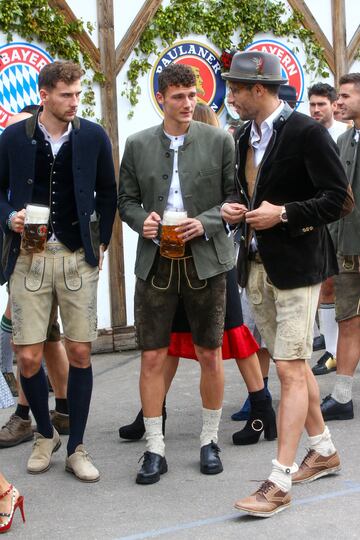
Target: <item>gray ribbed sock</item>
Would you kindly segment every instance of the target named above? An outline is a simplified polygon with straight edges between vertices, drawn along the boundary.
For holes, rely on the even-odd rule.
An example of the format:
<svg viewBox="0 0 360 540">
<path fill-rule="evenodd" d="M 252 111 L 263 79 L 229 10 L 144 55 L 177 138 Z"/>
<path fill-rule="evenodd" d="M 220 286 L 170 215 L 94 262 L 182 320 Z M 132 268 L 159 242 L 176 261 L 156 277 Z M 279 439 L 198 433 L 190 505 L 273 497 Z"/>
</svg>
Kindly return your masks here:
<svg viewBox="0 0 360 540">
<path fill-rule="evenodd" d="M 337 402 L 344 404 L 349 402 L 352 398 L 352 391 L 353 377 L 345 375 L 337 374 L 336 377 L 334 389 L 331 395 Z"/>
</svg>

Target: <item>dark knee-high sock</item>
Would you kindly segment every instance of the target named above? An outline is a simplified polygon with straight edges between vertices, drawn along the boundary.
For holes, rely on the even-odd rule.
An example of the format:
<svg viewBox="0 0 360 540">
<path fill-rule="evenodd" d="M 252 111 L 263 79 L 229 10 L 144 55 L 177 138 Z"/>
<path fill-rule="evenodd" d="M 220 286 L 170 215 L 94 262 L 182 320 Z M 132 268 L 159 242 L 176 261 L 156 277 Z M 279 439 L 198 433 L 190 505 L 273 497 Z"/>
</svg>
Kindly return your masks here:
<svg viewBox="0 0 360 540">
<path fill-rule="evenodd" d="M 83 442 L 83 437 L 87 421 L 91 398 L 93 381 L 92 366 L 84 369 L 70 366 L 69 373 L 67 395 L 69 414 L 70 434 L 67 447 L 68 456 L 73 454 L 77 446 Z"/>
<path fill-rule="evenodd" d="M 48 386 L 45 372 L 41 366 L 39 370 L 36 374 L 29 378 L 24 377 L 21 373 L 21 385 L 37 424 L 37 431 L 46 438 L 53 438 L 53 427 L 50 421 L 48 403 Z"/>
</svg>

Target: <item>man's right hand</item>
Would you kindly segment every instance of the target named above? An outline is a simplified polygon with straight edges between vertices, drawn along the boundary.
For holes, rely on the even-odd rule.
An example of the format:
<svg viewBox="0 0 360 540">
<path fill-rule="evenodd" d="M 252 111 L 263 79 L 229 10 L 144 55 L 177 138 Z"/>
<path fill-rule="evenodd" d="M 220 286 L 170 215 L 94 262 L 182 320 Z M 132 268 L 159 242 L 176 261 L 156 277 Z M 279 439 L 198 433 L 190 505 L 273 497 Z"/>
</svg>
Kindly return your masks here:
<svg viewBox="0 0 360 540">
<path fill-rule="evenodd" d="M 243 220 L 246 213 L 248 209 L 245 205 L 237 203 L 225 203 L 220 210 L 222 218 L 231 225 L 234 225 L 238 223 Z"/>
<path fill-rule="evenodd" d="M 159 223 L 160 225 L 161 218 L 157 213 L 153 211 L 148 216 L 145 220 L 143 226 L 143 231 L 142 236 L 147 239 L 155 239 L 158 235 Z"/>
<path fill-rule="evenodd" d="M 26 211 L 27 210 L 23 209 L 22 210 L 18 212 L 12 216 L 10 221 L 12 230 L 17 233 L 22 233 L 24 228 L 24 223 Z"/>
</svg>

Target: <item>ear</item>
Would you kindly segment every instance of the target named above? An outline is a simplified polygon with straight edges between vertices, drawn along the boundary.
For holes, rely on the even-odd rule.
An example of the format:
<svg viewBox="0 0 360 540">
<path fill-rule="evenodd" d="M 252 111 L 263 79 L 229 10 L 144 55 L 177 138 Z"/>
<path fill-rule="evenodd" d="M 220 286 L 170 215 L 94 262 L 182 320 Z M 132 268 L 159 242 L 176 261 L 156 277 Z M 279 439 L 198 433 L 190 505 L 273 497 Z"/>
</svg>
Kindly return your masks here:
<svg viewBox="0 0 360 540">
<path fill-rule="evenodd" d="M 40 98 L 42 103 L 47 101 L 47 96 L 48 98 L 49 93 L 45 88 L 41 88 L 39 91 Z"/>
<path fill-rule="evenodd" d="M 164 103 L 164 95 L 162 93 L 158 92 L 157 92 L 155 96 L 157 101 L 160 105 L 163 105 Z"/>
</svg>

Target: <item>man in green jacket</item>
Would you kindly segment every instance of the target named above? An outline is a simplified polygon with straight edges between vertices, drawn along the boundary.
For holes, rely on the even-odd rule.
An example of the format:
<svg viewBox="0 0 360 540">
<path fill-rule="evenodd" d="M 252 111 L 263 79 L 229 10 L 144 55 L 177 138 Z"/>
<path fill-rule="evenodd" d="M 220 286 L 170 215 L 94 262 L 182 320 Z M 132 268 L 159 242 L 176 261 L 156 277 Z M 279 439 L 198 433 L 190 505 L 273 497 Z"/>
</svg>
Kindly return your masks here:
<svg viewBox="0 0 360 540">
<path fill-rule="evenodd" d="M 171 325 L 181 295 L 184 303 L 201 369 L 200 389 L 203 406 L 203 426 L 200 438 L 200 471 L 205 474 L 216 474 L 222 472 L 217 436 L 222 408 L 224 382 L 221 350 L 225 310 L 225 273 L 234 267 L 234 249 L 232 239 L 228 236 L 220 214 L 220 205 L 233 188 L 234 145 L 231 136 L 219 129 L 192 120 L 196 99 L 196 78 L 190 67 L 180 64 L 170 64 L 159 76 L 159 88 L 156 97 L 164 112 L 164 123 L 128 137 L 120 171 L 120 189 L 118 203 L 121 219 L 139 234 L 135 271 L 137 279 L 135 293 L 135 323 L 139 348 L 142 352 L 140 390 L 146 431 L 147 449 L 142 467 L 135 481 L 140 484 L 150 484 L 159 481 L 161 475 L 167 471 L 164 440 L 162 430 L 162 407 L 165 396 L 163 370 L 170 341 Z M 159 250 L 160 224 L 165 211 L 175 212 L 187 212 L 187 216 L 180 224 L 177 232 L 185 243 L 185 252 L 182 257 L 172 258 L 161 255 Z"/>
<path fill-rule="evenodd" d="M 359 271 L 360 251 L 360 153 L 359 149 L 360 117 L 360 73 L 351 73 L 341 77 L 339 82 L 340 86 L 338 104 L 343 119 L 354 121 L 354 129 L 349 129 L 338 138 L 338 145 L 340 152 L 340 157 L 347 174 L 354 195 L 355 205 L 353 212 L 330 226 L 330 229 L 337 253 L 339 268 L 339 275 L 334 276 L 336 319 L 339 325 L 339 331 L 337 347 L 337 368 L 335 385 L 331 394 L 325 398 L 321 406 L 322 413 L 325 421 L 353 419 L 354 414 L 353 410 L 352 391 L 353 377 L 360 358 L 360 275 Z"/>
</svg>

